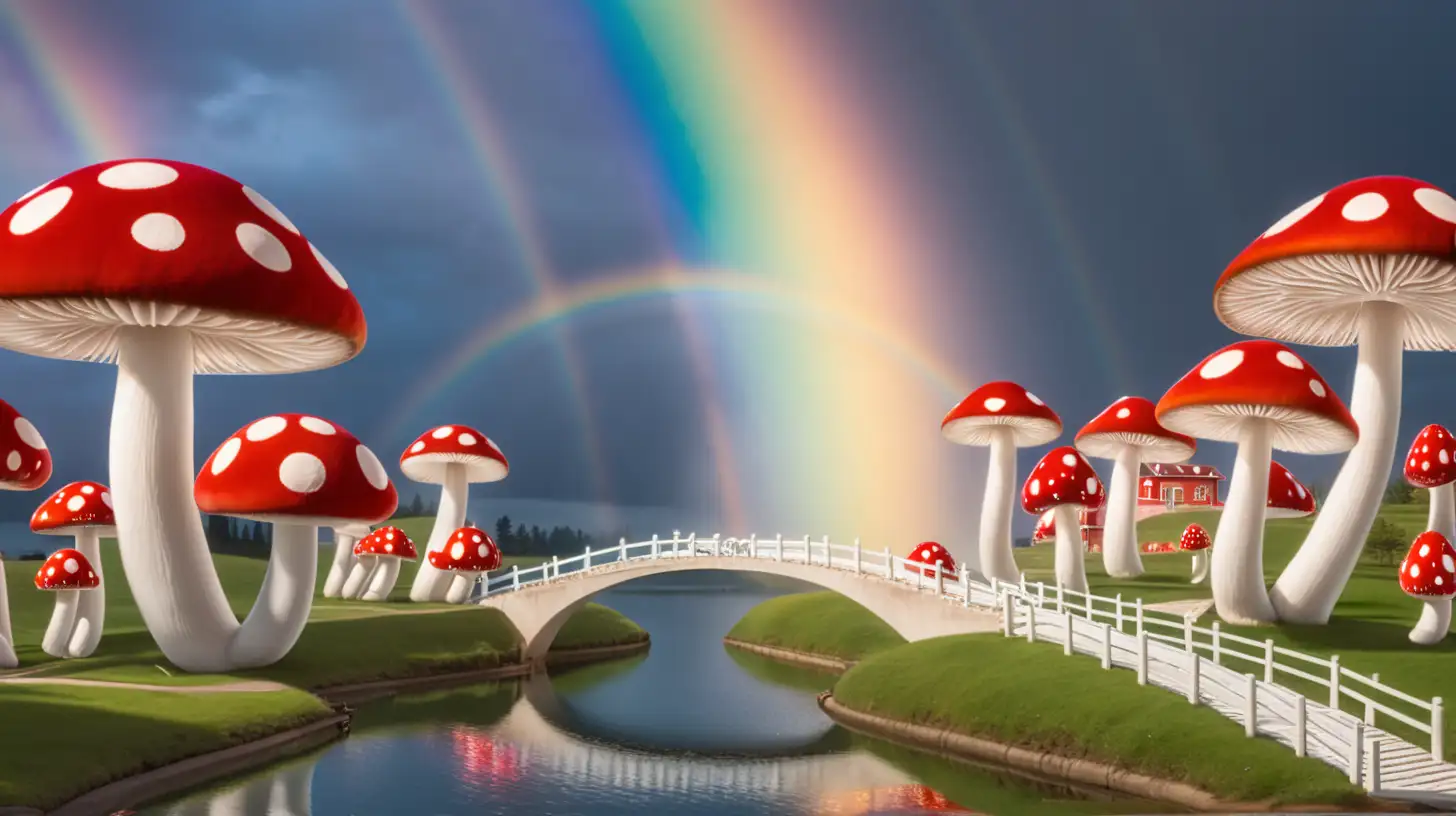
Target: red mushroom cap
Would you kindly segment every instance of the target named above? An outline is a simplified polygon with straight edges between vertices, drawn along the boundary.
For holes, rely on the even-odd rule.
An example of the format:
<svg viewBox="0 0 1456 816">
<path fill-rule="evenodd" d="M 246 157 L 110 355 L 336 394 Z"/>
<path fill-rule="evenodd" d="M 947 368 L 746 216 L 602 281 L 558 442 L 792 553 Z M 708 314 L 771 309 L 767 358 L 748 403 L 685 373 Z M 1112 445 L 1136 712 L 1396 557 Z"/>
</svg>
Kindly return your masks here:
<svg viewBox="0 0 1456 816">
<path fill-rule="evenodd" d="M 384 526 L 370 533 L 355 544 L 354 555 L 367 555 L 415 560 L 418 556 L 414 543 L 402 530 L 394 526 Z"/>
<path fill-rule="evenodd" d="M 1273 449 L 1310 454 L 1344 452 L 1353 447 L 1358 438 L 1358 426 L 1344 404 L 1312 366 L 1281 344 L 1267 340 L 1250 340 L 1232 344 L 1212 354 L 1170 388 L 1156 406 L 1156 417 L 1167 427 L 1199 438 L 1238 443 L 1243 423 L 1251 419 L 1263 419 L 1269 422 Z"/>
<path fill-rule="evenodd" d="M 46 443 L 34 425 L 7 402 L 0 400 L 0 490 L 27 491 L 38 489 L 46 483 L 52 474 L 52 460 Z"/>
<path fill-rule="evenodd" d="M 1450 596 L 1456 593 L 1456 551 L 1446 537 L 1435 531 L 1426 531 L 1417 536 L 1410 550 L 1400 566 L 1399 581 L 1401 589 L 1408 595 L 1430 597 Z"/>
<path fill-rule="evenodd" d="M 280 414 L 259 419 L 236 432 L 209 457 L 195 483 L 194 492 L 198 508 L 204 512 L 272 523 L 337 527 L 355 523 L 377 523 L 392 516 L 399 500 L 382 464 L 372 452 L 345 429 L 321 418 L 302 414 Z"/>
<path fill-rule="evenodd" d="M 403 473 L 413 481 L 431 484 L 443 484 L 448 464 L 464 465 L 468 483 L 487 483 L 504 479 L 510 470 L 507 461 L 497 444 L 477 430 L 465 425 L 443 425 L 425 432 L 401 454 L 400 466 Z"/>
<path fill-rule="evenodd" d="M 1179 548 L 1184 551 L 1199 551 L 1207 549 L 1212 546 L 1211 538 L 1205 529 L 1196 522 L 1188 525 L 1180 537 Z"/>
<path fill-rule="evenodd" d="M 7 319 L 0 327 L 0 346 L 42 357 L 96 361 L 115 360 L 117 327 L 141 324 L 186 326 L 195 336 L 194 371 L 198 373 L 279 373 L 326 368 L 354 357 L 364 346 L 367 332 L 363 311 L 338 272 L 278 209 L 251 188 L 215 171 L 182 162 L 149 159 L 109 161 L 83 168 L 52 181 L 0 213 L 0 302 L 25 303 L 24 319 Z M 136 308 L 148 304 L 171 306 L 171 311 Z"/>
<path fill-rule="evenodd" d="M 81 528 L 99 528 L 99 533 L 104 536 L 115 535 L 115 521 L 110 493 L 104 484 L 91 481 L 71 482 L 58 490 L 37 508 L 33 514 L 30 525 L 33 532 L 41 534 L 73 535 Z"/>
<path fill-rule="evenodd" d="M 933 577 L 935 573 L 934 566 L 939 563 L 946 575 L 954 575 L 956 571 L 956 564 L 950 553 L 937 542 L 923 542 L 915 547 L 906 560 L 929 565 L 929 567 L 920 571 L 925 575 Z"/>
<path fill-rule="evenodd" d="M 1128 396 L 1119 399 L 1092 420 L 1077 433 L 1074 442 L 1076 448 L 1085 455 L 1098 458 L 1115 459 L 1124 447 L 1138 448 L 1140 462 L 1176 463 L 1188 460 L 1196 450 L 1196 441 L 1191 437 L 1171 431 L 1159 424 L 1155 414 L 1155 405 L 1147 398 Z"/>
<path fill-rule="evenodd" d="M 1048 510 L 1039 517 L 1033 532 L 1033 541 L 1043 541 L 1055 538 L 1055 516 L 1054 511 Z"/>
<path fill-rule="evenodd" d="M 1062 433 L 1062 423 L 1057 414 L 1035 395 L 1016 383 L 1007 381 L 995 381 L 983 385 L 973 391 L 947 414 L 942 423 L 942 435 L 957 444 L 981 446 L 990 445 L 997 428 L 1010 428 L 1014 446 L 1029 447 L 1049 443 Z"/>
<path fill-rule="evenodd" d="M 486 572 L 499 568 L 503 560 L 500 550 L 492 537 L 481 529 L 467 526 L 457 529 L 449 538 L 444 549 L 427 553 L 428 562 L 437 569 L 464 572 Z"/>
<path fill-rule="evenodd" d="M 100 586 L 100 581 L 88 559 L 78 550 L 71 548 L 62 548 L 51 554 L 38 571 L 34 580 L 35 588 L 43 590 L 88 590 Z"/>
<path fill-rule="evenodd" d="M 1307 202 L 1276 222 L 1232 261 L 1215 286 L 1214 311 L 1223 323 L 1238 333 L 1305 345 L 1338 346 L 1355 344 L 1357 338 L 1361 303 L 1378 300 L 1398 304 L 1404 312 L 1404 348 L 1442 351 L 1456 348 L 1456 323 L 1449 319 L 1454 303 L 1449 282 L 1456 269 L 1456 200 L 1435 186 L 1412 178 L 1383 176 L 1353 180 Z"/>
<path fill-rule="evenodd" d="M 1048 452 L 1031 471 L 1022 491 L 1022 506 L 1028 513 L 1039 514 L 1060 505 L 1073 504 L 1086 508 L 1100 507 L 1105 499 L 1102 484 L 1088 461 L 1073 446 L 1060 446 Z"/>
<path fill-rule="evenodd" d="M 1303 517 L 1313 514 L 1317 508 L 1314 496 L 1289 470 L 1276 461 L 1271 460 L 1268 482 L 1268 491 L 1265 515 L 1266 519 Z"/>
<path fill-rule="evenodd" d="M 1412 444 L 1404 469 L 1404 475 L 1407 481 L 1413 485 L 1429 489 L 1446 485 L 1456 480 L 1456 441 L 1449 430 L 1438 424 L 1431 424 L 1422 429 Z"/>
</svg>

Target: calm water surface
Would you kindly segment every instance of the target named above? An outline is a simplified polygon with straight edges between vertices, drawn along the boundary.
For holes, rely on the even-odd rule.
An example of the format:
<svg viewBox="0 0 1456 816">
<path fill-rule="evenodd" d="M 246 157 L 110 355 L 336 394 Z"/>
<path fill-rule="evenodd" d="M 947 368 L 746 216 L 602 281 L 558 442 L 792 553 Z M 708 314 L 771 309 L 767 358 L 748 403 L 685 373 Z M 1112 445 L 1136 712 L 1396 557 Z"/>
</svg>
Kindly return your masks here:
<svg viewBox="0 0 1456 816">
<path fill-rule="evenodd" d="M 653 635 L 653 650 L 643 658 L 574 670 L 546 680 L 485 686 L 405 697 L 360 708 L 350 738 L 302 759 L 141 811 L 148 816 L 490 816 L 642 816 L 809 816 L 813 814 L 1100 814 L 1168 812 L 1166 807 L 1093 798 L 1005 773 L 944 761 L 855 736 L 833 725 L 816 707 L 814 694 L 832 685 L 833 678 L 725 650 L 720 639 L 747 610 L 774 594 L 724 573 L 705 573 L 644 579 L 597 598 L 643 624 Z"/>
</svg>

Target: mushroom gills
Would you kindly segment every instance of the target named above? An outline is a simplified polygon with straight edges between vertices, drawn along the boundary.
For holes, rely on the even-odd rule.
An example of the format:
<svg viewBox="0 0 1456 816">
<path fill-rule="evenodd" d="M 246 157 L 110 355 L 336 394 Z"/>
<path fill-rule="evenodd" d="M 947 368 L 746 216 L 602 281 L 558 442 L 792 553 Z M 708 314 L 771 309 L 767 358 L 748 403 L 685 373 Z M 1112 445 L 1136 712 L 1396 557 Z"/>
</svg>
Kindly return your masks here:
<svg viewBox="0 0 1456 816">
<path fill-rule="evenodd" d="M 428 552 L 442 552 L 454 531 L 465 525 L 468 498 L 468 485 L 466 467 L 458 462 L 445 465 L 441 488 L 441 497 L 435 522 L 426 548 Z M 427 558 L 422 558 L 410 594 L 410 600 L 417 602 L 435 602 L 444 601 L 450 585 L 451 574 L 434 567 Z"/>
</svg>

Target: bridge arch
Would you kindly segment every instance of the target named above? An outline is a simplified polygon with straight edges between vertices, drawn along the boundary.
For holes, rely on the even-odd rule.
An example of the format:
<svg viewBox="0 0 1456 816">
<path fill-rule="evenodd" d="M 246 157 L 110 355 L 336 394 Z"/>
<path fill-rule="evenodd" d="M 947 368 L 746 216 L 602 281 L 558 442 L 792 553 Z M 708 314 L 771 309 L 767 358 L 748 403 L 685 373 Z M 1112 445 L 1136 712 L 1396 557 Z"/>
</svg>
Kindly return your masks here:
<svg viewBox="0 0 1456 816">
<path fill-rule="evenodd" d="M 541 662 L 565 621 L 595 595 L 620 584 L 649 575 L 704 570 L 766 573 L 794 578 L 843 595 L 870 610 L 908 641 L 973 632 L 997 631 L 1000 622 L 994 613 L 974 607 L 969 608 L 908 584 L 865 574 L 813 564 L 743 557 L 703 556 L 687 558 L 641 559 L 615 562 L 513 591 L 489 595 L 479 604 L 501 610 L 520 634 L 525 661 Z"/>
</svg>

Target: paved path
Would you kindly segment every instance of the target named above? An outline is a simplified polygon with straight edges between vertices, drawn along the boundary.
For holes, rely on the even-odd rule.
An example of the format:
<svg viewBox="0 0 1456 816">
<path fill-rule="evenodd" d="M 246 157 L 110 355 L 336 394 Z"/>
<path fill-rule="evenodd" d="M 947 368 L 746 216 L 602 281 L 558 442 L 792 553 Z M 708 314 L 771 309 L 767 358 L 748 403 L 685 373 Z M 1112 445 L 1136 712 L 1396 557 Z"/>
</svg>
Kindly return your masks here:
<svg viewBox="0 0 1456 816">
<path fill-rule="evenodd" d="M 1213 599 L 1193 599 L 1164 602 L 1152 604 L 1145 604 L 1145 609 L 1164 612 L 1184 616 L 1190 615 L 1196 619 L 1200 617 L 1213 608 L 1214 604 Z"/>
</svg>

